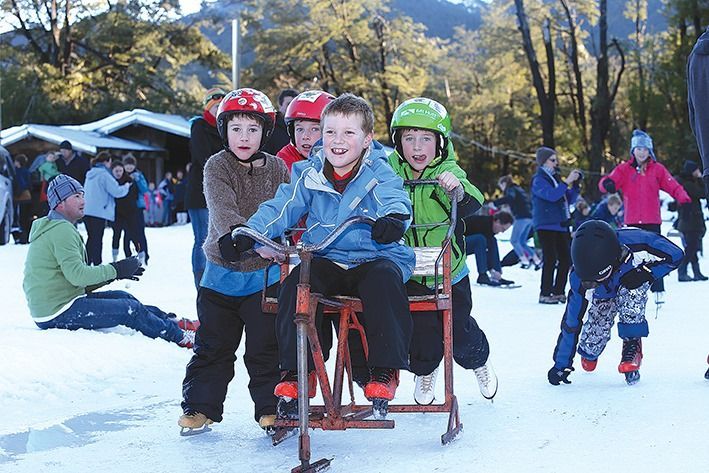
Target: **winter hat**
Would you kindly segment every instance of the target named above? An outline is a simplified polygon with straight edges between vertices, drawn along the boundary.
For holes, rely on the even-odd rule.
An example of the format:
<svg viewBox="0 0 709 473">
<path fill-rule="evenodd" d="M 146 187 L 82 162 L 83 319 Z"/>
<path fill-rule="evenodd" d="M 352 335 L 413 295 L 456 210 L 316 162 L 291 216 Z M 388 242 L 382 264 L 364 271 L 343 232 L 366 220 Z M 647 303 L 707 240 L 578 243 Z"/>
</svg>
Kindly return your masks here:
<svg viewBox="0 0 709 473">
<path fill-rule="evenodd" d="M 630 152 L 633 156 L 633 152 L 636 147 L 644 147 L 648 149 L 653 160 L 657 160 L 655 156 L 654 151 L 653 141 L 649 134 L 641 130 L 637 129 L 632 132 Z"/>
<path fill-rule="evenodd" d="M 551 156 L 556 154 L 556 151 L 554 149 L 547 147 L 543 146 L 538 148 L 536 152 L 536 161 L 539 166 L 543 165 Z"/>
<path fill-rule="evenodd" d="M 698 169 L 698 165 L 695 161 L 689 160 L 687 160 L 683 163 L 682 174 L 689 175 L 691 175 L 694 171 Z"/>
<path fill-rule="evenodd" d="M 48 202 L 50 209 L 54 210 L 59 204 L 71 196 L 80 193 L 84 193 L 84 189 L 78 181 L 68 175 L 60 174 L 50 181 L 47 191 Z"/>
<path fill-rule="evenodd" d="M 224 97 L 228 93 L 219 87 L 215 87 L 208 90 L 206 93 L 202 103 L 203 105 L 203 110 L 207 111 L 211 109 L 214 104 L 219 104 Z"/>
<path fill-rule="evenodd" d="M 73 151 L 73 147 L 71 143 L 67 140 L 65 140 L 60 143 L 59 148 L 60 150 L 64 149 L 68 150 Z"/>
</svg>

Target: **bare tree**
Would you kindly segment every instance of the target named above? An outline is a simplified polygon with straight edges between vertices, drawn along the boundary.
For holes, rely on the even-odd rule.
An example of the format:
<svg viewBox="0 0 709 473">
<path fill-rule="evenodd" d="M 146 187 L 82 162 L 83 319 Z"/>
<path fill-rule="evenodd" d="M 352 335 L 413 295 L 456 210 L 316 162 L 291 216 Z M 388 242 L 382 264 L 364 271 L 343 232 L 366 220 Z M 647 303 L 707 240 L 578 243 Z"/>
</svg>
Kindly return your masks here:
<svg viewBox="0 0 709 473">
<path fill-rule="evenodd" d="M 605 143 L 610 127 L 612 105 L 616 97 L 625 65 L 625 60 L 622 49 L 615 38 L 609 46 L 607 38 L 608 25 L 607 20 L 607 0 L 599 0 L 599 53 L 597 59 L 597 88 L 596 93 L 591 102 L 591 143 L 590 168 L 592 172 L 599 173 L 602 169 L 604 162 L 604 155 Z M 611 45 L 617 49 L 621 63 L 612 90 L 609 84 L 609 59 L 608 52 Z M 592 179 L 592 184 L 596 183 L 598 179 Z M 590 190 L 595 190 L 595 184 Z"/>
<path fill-rule="evenodd" d="M 555 146 L 554 132 L 556 105 L 556 76 L 553 50 L 549 18 L 545 19 L 543 27 L 543 34 L 546 56 L 548 83 L 546 89 L 531 36 L 530 28 L 524 6 L 523 0 L 515 0 L 516 12 L 518 20 L 518 27 L 522 35 L 524 50 L 529 63 L 532 80 L 540 106 L 541 112 L 542 131 L 543 145 L 551 147 Z"/>
<path fill-rule="evenodd" d="M 576 15 L 571 9 L 568 4 L 568 0 L 560 0 L 563 9 L 567 20 L 568 25 L 569 47 L 567 52 L 567 56 L 573 73 L 573 81 L 568 81 L 573 88 L 571 96 L 574 107 L 574 116 L 581 135 L 584 151 L 587 156 L 589 152 L 589 146 L 584 89 L 582 75 L 579 64 L 578 47 L 577 24 Z"/>
</svg>

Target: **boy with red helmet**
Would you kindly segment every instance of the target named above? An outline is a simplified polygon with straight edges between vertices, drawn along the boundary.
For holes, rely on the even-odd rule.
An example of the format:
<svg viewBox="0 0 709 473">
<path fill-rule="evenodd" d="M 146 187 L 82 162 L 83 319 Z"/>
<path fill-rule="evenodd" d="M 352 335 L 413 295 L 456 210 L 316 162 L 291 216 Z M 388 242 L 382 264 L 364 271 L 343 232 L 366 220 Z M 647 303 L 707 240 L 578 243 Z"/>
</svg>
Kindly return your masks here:
<svg viewBox="0 0 709 473">
<path fill-rule="evenodd" d="M 277 154 L 286 164 L 290 172 L 293 163 L 306 159 L 315 143 L 320 140 L 321 136 L 320 120 L 322 111 L 335 97 L 327 92 L 316 90 L 310 90 L 302 93 L 292 100 L 287 109 L 285 116 L 285 120 L 290 138 L 290 143 L 282 148 Z"/>
<path fill-rule="evenodd" d="M 274 315 L 262 312 L 260 299 L 266 272 L 269 291 L 274 291 L 279 278 L 278 266 L 267 269 L 268 262 L 253 252 L 236 261 L 229 252 L 231 243 L 225 249 L 219 237 L 230 232 L 233 225 L 243 224 L 258 208 L 261 203 L 273 197 L 278 186 L 289 181 L 288 169 L 280 159 L 261 151 L 273 128 L 276 113 L 268 97 L 258 90 L 243 88 L 228 93 L 219 104 L 216 123 L 224 149 L 210 158 L 204 167 L 205 197 L 209 213 L 208 234 L 204 246 L 207 262 L 198 292 L 197 310 L 201 325 L 195 340 L 194 355 L 187 366 L 183 387 L 183 414 L 177 423 L 184 429 L 200 429 L 213 422 L 221 422 L 228 383 L 234 376 L 235 353 L 245 329 L 248 333 L 244 360 L 250 376 L 249 389 L 255 405 L 255 420 L 266 430 L 271 432 L 275 417 L 276 399 L 272 392 L 280 379 Z"/>
</svg>

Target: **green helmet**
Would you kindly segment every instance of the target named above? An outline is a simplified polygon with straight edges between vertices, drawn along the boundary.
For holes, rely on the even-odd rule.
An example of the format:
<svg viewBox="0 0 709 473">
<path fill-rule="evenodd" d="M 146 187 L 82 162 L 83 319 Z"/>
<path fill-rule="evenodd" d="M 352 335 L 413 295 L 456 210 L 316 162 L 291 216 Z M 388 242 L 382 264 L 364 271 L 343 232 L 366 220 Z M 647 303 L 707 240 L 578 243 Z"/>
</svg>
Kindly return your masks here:
<svg viewBox="0 0 709 473">
<path fill-rule="evenodd" d="M 450 117 L 445 107 L 434 100 L 422 97 L 407 100 L 398 106 L 393 115 L 391 125 L 392 140 L 399 154 L 403 157 L 400 140 L 401 132 L 400 130 L 406 128 L 414 128 L 428 130 L 436 133 L 439 137 L 438 156 L 446 157 L 447 153 L 447 146 L 451 131 L 451 122 Z"/>
</svg>

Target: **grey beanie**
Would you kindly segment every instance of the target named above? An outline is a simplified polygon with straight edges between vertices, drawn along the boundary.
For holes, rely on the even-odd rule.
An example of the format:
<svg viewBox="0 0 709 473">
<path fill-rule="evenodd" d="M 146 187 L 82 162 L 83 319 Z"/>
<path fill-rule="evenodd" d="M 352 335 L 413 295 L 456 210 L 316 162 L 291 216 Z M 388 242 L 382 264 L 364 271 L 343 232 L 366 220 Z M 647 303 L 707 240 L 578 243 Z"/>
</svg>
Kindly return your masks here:
<svg viewBox="0 0 709 473">
<path fill-rule="evenodd" d="M 84 193 L 84 188 L 76 179 L 64 174 L 59 174 L 53 179 L 49 183 L 47 191 L 47 196 L 49 207 L 53 210 L 62 202 L 73 195 L 80 193 Z"/>
<path fill-rule="evenodd" d="M 536 152 L 536 161 L 539 166 L 543 165 L 551 156 L 556 154 L 556 151 L 554 149 L 547 147 L 543 146 L 538 148 Z"/>
</svg>

